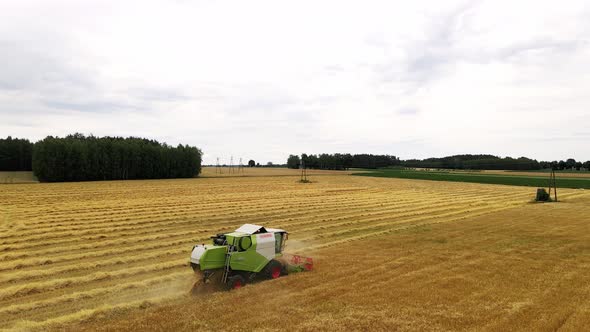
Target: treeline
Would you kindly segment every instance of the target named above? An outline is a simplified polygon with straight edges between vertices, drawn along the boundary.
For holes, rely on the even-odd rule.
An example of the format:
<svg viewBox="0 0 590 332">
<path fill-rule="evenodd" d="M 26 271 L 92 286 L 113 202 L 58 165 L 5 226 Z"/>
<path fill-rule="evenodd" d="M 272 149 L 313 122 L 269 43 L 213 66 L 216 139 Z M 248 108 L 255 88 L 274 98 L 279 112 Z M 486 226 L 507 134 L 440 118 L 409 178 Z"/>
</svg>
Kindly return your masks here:
<svg viewBox="0 0 590 332">
<path fill-rule="evenodd" d="M 343 170 L 350 168 L 379 168 L 397 166 L 415 168 L 451 169 L 490 170 L 538 170 L 543 169 L 570 170 L 590 170 L 590 160 L 583 163 L 570 158 L 565 161 L 539 161 L 525 157 L 515 158 L 508 157 L 502 158 L 493 155 L 485 154 L 473 155 L 469 154 L 448 156 L 441 158 L 414 159 L 402 160 L 392 155 L 352 154 L 337 154 L 301 155 L 289 155 L 287 162 L 287 168 L 298 168 L 303 165 L 307 168 L 316 169 Z"/>
<path fill-rule="evenodd" d="M 302 154 L 301 157 L 297 155 L 289 155 L 287 162 L 287 168 L 300 168 L 300 166 L 310 169 L 344 170 L 351 168 L 376 168 L 394 166 L 400 165 L 400 161 L 397 157 L 390 155 L 354 154 L 356 155 L 335 153 L 336 154 L 326 154 L 312 155 Z"/>
<path fill-rule="evenodd" d="M 24 139 L 13 138 L 9 136 L 5 139 L 0 139 L 0 171 L 32 171 L 32 155 L 33 145 L 28 139 Z"/>
<path fill-rule="evenodd" d="M 54 182 L 73 181 L 116 180 L 170 178 L 185 178 L 197 176 L 201 170 L 201 161 L 202 153 L 198 148 L 187 145 L 180 145 L 174 147 L 151 140 L 140 138 L 105 137 L 85 136 L 81 134 L 75 134 L 62 138 L 50 136 L 33 144 L 27 140 L 9 138 L 0 140 L 0 171 L 33 171 L 40 181 Z"/>
<path fill-rule="evenodd" d="M 581 169 L 585 169 L 586 171 L 590 171 L 590 161 L 583 162 L 583 163 L 572 158 L 570 158 L 565 161 L 564 160 L 556 161 L 541 161 L 540 163 L 542 168 L 553 168 L 557 170 L 576 170 L 580 171 Z"/>
<path fill-rule="evenodd" d="M 195 147 L 180 145 L 173 147 L 151 140 L 131 137 L 127 138 L 117 137 L 98 137 L 76 134 L 61 138 L 50 136 L 36 143 L 33 149 L 33 169 L 36 176 L 42 181 L 56 182 L 65 181 L 120 180 L 135 179 L 182 178 L 194 177 L 200 173 L 201 167 L 201 151 Z"/>
<path fill-rule="evenodd" d="M 508 157 L 502 158 L 491 155 L 457 155 L 440 158 L 429 158 L 421 160 L 413 159 L 402 161 L 401 165 L 405 167 L 432 168 L 446 169 L 499 170 L 536 170 L 545 169 L 566 170 L 590 170 L 590 161 L 583 162 L 578 162 L 571 158 L 564 161 L 539 161 L 525 157 L 515 158 Z"/>
<path fill-rule="evenodd" d="M 402 165 L 406 167 L 432 168 L 449 169 L 466 169 L 481 170 L 485 169 L 494 170 L 537 170 L 541 169 L 540 163 L 536 160 L 530 159 L 525 157 L 521 157 L 516 159 L 508 157 L 502 158 L 491 155 L 468 155 L 457 155 L 440 158 L 429 158 L 421 160 L 413 159 L 403 161 Z"/>
</svg>

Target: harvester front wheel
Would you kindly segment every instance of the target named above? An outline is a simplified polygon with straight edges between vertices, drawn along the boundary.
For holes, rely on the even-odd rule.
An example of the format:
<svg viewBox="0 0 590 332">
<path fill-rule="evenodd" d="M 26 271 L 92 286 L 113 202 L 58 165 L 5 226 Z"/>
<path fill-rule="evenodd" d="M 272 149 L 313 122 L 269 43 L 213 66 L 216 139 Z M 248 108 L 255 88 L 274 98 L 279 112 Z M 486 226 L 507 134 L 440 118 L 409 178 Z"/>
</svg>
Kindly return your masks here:
<svg viewBox="0 0 590 332">
<path fill-rule="evenodd" d="M 246 283 L 245 278 L 240 275 L 235 275 L 228 278 L 227 285 L 226 285 L 228 290 L 237 289 L 238 289 L 244 286 Z"/>
<path fill-rule="evenodd" d="M 275 279 L 280 277 L 282 273 L 283 269 L 282 265 L 279 261 L 275 260 L 271 260 L 267 265 L 265 268 L 265 274 L 267 278 L 271 279 Z"/>
</svg>

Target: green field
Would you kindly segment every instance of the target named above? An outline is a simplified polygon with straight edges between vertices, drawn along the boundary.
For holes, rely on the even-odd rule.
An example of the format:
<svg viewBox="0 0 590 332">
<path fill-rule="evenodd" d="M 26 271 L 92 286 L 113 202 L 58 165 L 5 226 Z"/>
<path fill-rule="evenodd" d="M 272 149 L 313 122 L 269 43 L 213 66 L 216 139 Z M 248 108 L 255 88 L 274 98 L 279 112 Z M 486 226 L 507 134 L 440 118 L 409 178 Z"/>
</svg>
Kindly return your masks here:
<svg viewBox="0 0 590 332">
<path fill-rule="evenodd" d="M 567 170 L 555 170 L 555 173 L 559 175 L 560 174 L 582 174 L 587 171 L 581 170 L 583 171 L 577 170 L 565 169 Z M 552 169 L 546 168 L 548 169 L 546 169 L 533 170 L 529 172 L 540 173 L 550 173 Z M 521 170 L 505 170 L 505 172 L 524 172 Z"/>
<path fill-rule="evenodd" d="M 463 173 L 439 171 L 413 170 L 397 169 L 381 169 L 377 170 L 368 170 L 364 172 L 352 174 L 359 176 L 388 177 L 393 178 L 416 179 L 438 181 L 466 182 L 520 186 L 543 187 L 548 187 L 548 177 L 529 176 L 521 175 L 502 175 L 479 173 L 474 172 L 468 173 Z M 579 188 L 590 189 L 590 178 L 557 178 L 557 186 L 563 188 L 570 188 L 577 189 Z"/>
</svg>

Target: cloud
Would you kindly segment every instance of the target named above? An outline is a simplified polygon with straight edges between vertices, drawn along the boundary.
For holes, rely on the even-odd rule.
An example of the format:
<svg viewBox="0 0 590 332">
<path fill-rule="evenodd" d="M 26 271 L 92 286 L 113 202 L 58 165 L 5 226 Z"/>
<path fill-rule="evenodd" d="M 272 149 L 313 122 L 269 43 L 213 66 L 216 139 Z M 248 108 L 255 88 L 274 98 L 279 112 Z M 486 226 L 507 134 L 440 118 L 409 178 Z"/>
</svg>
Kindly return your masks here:
<svg viewBox="0 0 590 332">
<path fill-rule="evenodd" d="M 13 0 L 0 3 L 0 12 L 8 14 L 0 22 L 0 134 L 40 139 L 46 135 L 65 135 L 74 131 L 100 135 L 145 136 L 174 143 L 195 144 L 205 151 L 205 163 L 231 156 L 280 163 L 291 153 L 351 152 L 388 153 L 408 159 L 455 153 L 491 153 L 547 159 L 590 159 L 590 150 L 585 141 L 590 125 L 587 109 L 590 101 L 586 86 L 590 85 L 590 13 L 584 1 L 571 1 L 566 5 L 549 1 L 412 1 L 340 2 L 336 1 L 280 3 L 272 1 L 135 1 Z"/>
<path fill-rule="evenodd" d="M 129 91 L 129 93 L 136 96 L 140 99 L 147 101 L 162 102 L 181 102 L 190 100 L 195 98 L 202 99 L 215 99 L 219 97 L 213 96 L 197 96 L 193 97 L 189 95 L 182 91 L 169 88 L 140 87 Z"/>
<path fill-rule="evenodd" d="M 397 114 L 402 115 L 417 115 L 419 111 L 418 110 L 418 109 L 410 107 L 405 107 L 407 108 L 402 108 L 397 111 Z"/>
<path fill-rule="evenodd" d="M 38 45 L 32 46 L 30 43 L 22 41 L 12 41 L 0 40 L 0 61 L 3 65 L 2 72 L 0 76 L 0 89 L 7 90 L 25 90 L 29 91 L 63 85 L 72 85 L 88 87 L 92 83 L 89 79 L 89 74 L 70 65 L 66 59 L 52 54 L 43 50 L 45 48 Z"/>
<path fill-rule="evenodd" d="M 49 99 L 47 100 L 42 100 L 42 104 L 46 106 L 51 109 L 74 111 L 83 112 L 117 112 L 121 111 L 138 110 L 137 106 L 130 104 L 126 105 L 113 102 L 95 101 L 73 102 L 54 100 Z"/>
</svg>

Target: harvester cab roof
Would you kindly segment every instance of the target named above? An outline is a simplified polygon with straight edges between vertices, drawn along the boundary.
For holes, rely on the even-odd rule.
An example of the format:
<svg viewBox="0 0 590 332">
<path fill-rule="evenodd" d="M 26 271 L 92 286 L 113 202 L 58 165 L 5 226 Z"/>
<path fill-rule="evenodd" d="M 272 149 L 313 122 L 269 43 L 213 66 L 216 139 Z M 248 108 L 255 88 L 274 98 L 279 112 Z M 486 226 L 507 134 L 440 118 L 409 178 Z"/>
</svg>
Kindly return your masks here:
<svg viewBox="0 0 590 332">
<path fill-rule="evenodd" d="M 235 230 L 235 232 L 249 234 L 249 235 L 263 233 L 287 233 L 285 230 L 279 229 L 270 228 L 266 228 L 262 226 L 251 224 L 245 224 Z"/>
<path fill-rule="evenodd" d="M 227 233 L 221 233 L 211 237 L 214 246 L 226 246 L 234 247 L 231 249 L 238 249 L 238 251 L 243 251 L 248 249 L 252 243 L 261 243 L 255 239 L 270 238 L 274 238 L 276 246 L 276 254 L 281 253 L 286 241 L 288 233 L 285 230 L 272 228 L 266 228 L 262 226 L 251 224 L 244 224 L 233 232 Z M 263 236 L 257 236 L 261 234 L 270 234 Z M 270 241 L 262 241 L 266 243 Z"/>
</svg>

